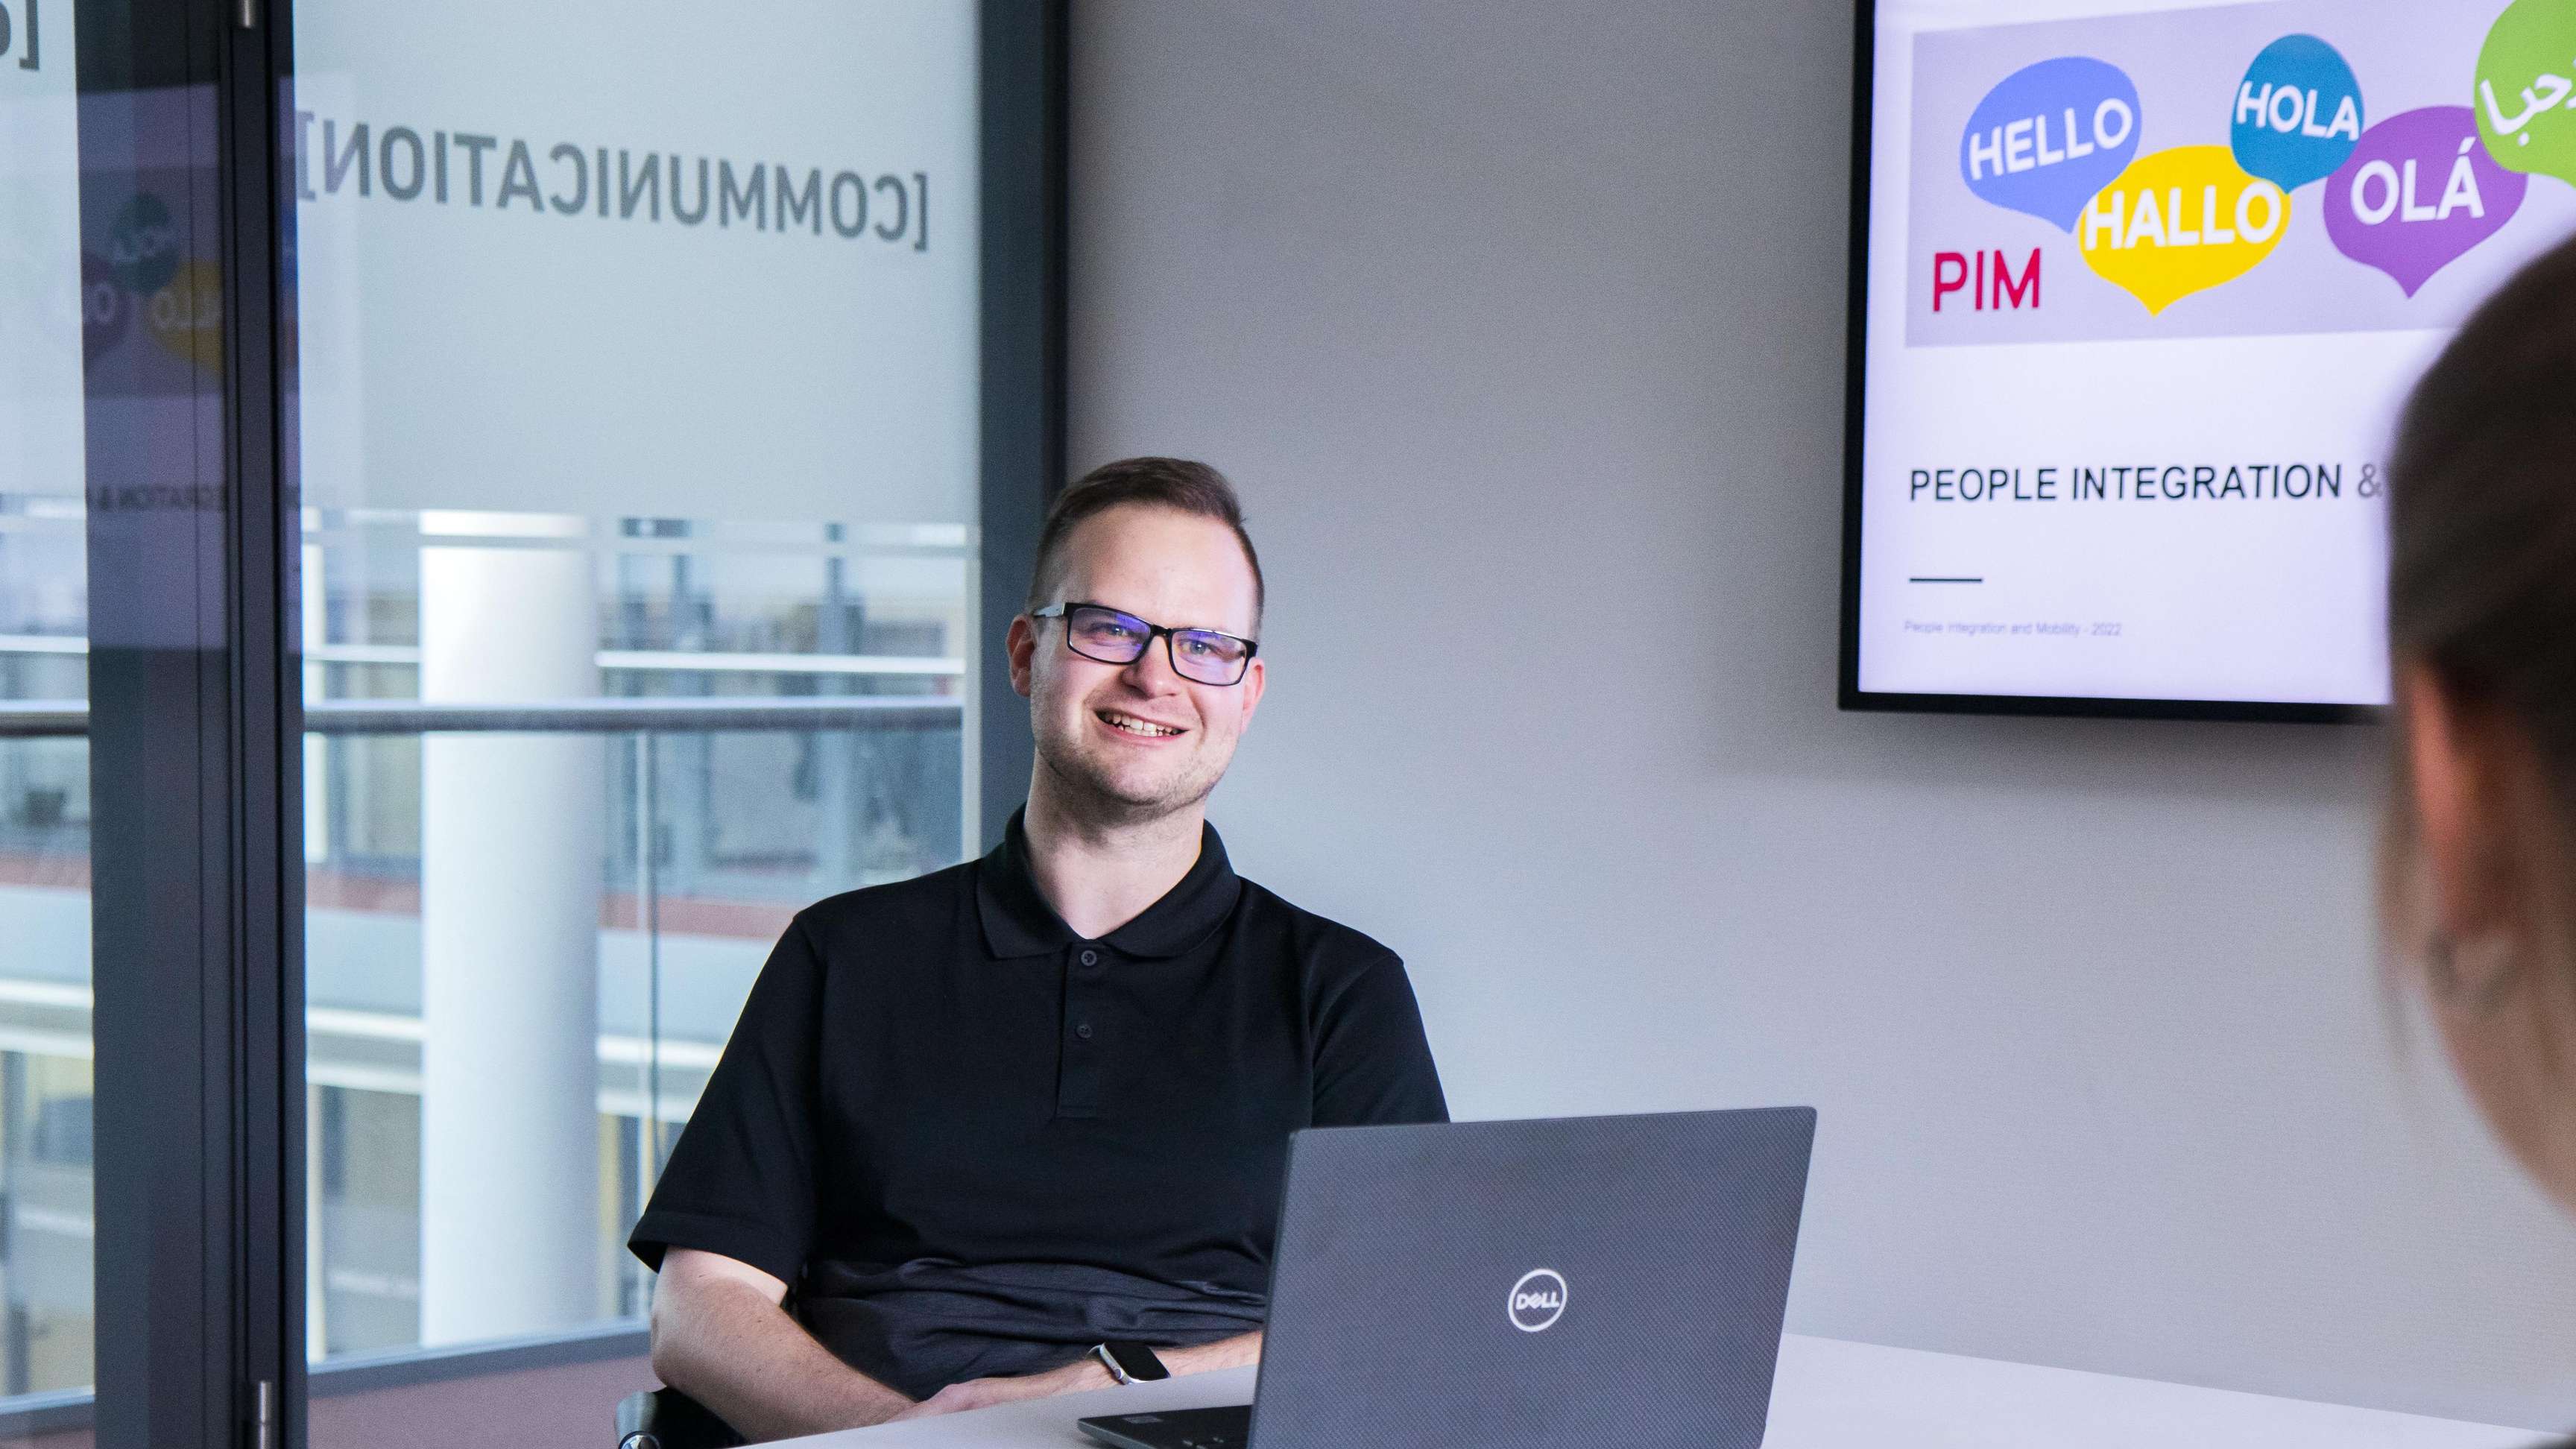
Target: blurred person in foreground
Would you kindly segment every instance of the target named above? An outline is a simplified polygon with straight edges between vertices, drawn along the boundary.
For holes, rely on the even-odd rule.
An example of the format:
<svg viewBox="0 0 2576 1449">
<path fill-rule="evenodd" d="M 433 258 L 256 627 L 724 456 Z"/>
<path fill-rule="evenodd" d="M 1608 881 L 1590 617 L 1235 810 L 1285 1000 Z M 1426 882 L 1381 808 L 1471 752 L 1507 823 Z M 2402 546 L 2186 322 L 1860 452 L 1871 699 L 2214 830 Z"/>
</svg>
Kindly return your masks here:
<svg viewBox="0 0 2576 1449">
<path fill-rule="evenodd" d="M 2501 1142 L 2562 1206 L 2576 1212 L 2576 240 L 2531 263 L 2475 314 L 2416 387 L 2404 414 L 2390 471 L 2390 637 L 2398 755 L 2383 857 L 2382 899 L 2391 946 L 2427 1002 L 2454 1065 Z"/>
</svg>

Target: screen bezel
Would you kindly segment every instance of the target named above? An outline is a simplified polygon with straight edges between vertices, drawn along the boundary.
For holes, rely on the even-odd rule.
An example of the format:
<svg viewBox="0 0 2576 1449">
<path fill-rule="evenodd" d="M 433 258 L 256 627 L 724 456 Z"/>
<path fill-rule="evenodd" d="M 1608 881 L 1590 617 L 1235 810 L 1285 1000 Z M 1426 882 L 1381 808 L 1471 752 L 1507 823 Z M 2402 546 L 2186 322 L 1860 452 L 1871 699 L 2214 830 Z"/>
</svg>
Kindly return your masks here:
<svg viewBox="0 0 2576 1449">
<path fill-rule="evenodd" d="M 1848 270 L 1841 602 L 1837 708 L 1843 711 L 2322 724 L 2374 723 L 2386 718 L 2385 706 L 2242 700 L 2187 700 L 2109 696 L 2057 696 L 1865 691 L 1859 685 L 1860 609 L 1868 285 L 1876 0 L 1855 0 L 1850 219 Z"/>
</svg>

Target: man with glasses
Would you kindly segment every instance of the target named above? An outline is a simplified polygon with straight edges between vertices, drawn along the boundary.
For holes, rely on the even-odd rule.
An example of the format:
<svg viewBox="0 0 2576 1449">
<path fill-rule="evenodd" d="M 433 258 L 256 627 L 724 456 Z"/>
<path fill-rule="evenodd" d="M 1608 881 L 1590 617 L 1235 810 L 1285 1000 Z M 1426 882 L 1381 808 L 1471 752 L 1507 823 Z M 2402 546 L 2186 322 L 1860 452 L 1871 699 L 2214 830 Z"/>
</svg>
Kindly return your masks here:
<svg viewBox="0 0 2576 1449">
<path fill-rule="evenodd" d="M 1382 945 L 1237 877 L 1203 812 L 1263 694 L 1262 575 L 1230 484 L 1204 463 L 1140 457 L 1100 468 L 1060 494 L 1042 528 L 1030 598 L 1006 635 L 1014 685 L 1030 702 L 1037 757 L 1026 802 L 991 855 L 917 880 L 835 896 L 800 913 L 774 951 L 630 1244 L 660 1275 L 652 1321 L 656 1372 L 757 1440 L 1256 1362 L 1287 1135 L 1304 1126 L 1445 1121 L 1446 1107 L 1402 963 Z"/>
</svg>

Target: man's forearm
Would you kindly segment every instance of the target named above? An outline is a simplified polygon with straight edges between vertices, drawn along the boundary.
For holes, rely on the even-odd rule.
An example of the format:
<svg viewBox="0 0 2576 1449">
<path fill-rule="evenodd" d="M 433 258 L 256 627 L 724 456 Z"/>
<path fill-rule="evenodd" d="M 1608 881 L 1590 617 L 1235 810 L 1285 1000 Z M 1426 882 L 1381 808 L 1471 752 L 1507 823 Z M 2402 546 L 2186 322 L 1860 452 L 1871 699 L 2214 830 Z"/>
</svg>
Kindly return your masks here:
<svg viewBox="0 0 2576 1449">
<path fill-rule="evenodd" d="M 652 1363 L 663 1381 L 696 1399 L 750 1440 L 763 1441 L 880 1423 L 911 1406 L 912 1399 L 846 1366 L 811 1337 L 782 1308 L 745 1285 L 717 1282 L 691 1285 L 678 1303 L 658 1296 L 653 1317 Z"/>
<path fill-rule="evenodd" d="M 1256 1331 L 1197 1346 L 1158 1351 L 1157 1356 L 1174 1375 L 1186 1375 L 1257 1364 L 1261 1357 L 1263 1333 Z"/>
</svg>

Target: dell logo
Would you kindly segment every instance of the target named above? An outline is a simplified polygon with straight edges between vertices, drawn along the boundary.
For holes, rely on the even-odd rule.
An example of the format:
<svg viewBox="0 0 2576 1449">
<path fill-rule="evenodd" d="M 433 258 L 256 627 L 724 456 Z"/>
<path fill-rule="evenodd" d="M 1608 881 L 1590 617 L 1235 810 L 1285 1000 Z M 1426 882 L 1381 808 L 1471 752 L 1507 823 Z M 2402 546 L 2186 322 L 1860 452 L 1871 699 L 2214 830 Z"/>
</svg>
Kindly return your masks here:
<svg viewBox="0 0 2576 1449">
<path fill-rule="evenodd" d="M 1507 1311 L 1513 1326 L 1525 1332 L 1540 1332 L 1554 1325 L 1564 1312 L 1568 1294 L 1564 1278 L 1554 1270 L 1541 1268 L 1523 1275 L 1513 1286 L 1507 1298 Z"/>
</svg>

